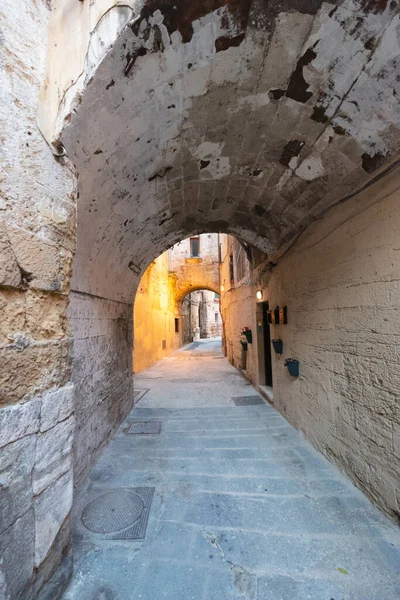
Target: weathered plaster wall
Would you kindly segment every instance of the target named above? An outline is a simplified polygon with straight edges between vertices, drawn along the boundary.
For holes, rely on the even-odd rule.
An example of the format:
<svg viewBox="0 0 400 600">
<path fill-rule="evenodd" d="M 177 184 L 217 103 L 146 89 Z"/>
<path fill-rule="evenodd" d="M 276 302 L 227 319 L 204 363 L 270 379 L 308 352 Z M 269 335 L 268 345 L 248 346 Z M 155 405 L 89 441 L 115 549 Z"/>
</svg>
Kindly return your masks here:
<svg viewBox="0 0 400 600">
<path fill-rule="evenodd" d="M 221 311 L 224 324 L 224 344 L 227 357 L 230 363 L 243 370 L 252 381 L 257 381 L 257 363 L 256 344 L 249 344 L 247 352 L 244 352 L 240 343 L 241 337 L 241 332 L 244 327 L 249 327 L 254 334 L 256 330 L 255 297 L 256 290 L 253 281 L 250 262 L 246 257 L 243 249 L 235 238 L 223 234 L 221 238 L 221 256 L 222 260 L 220 268 L 221 292 Z M 230 266 L 230 256 L 233 256 L 233 270 L 234 278 L 231 282 Z M 238 263 L 242 264 L 238 270 Z"/>
<path fill-rule="evenodd" d="M 277 358 L 273 351 L 274 406 L 322 452 L 352 478 L 360 488 L 393 517 L 399 519 L 400 511 L 400 415 L 399 410 L 400 314 L 398 301 L 400 285 L 400 261 L 398 255 L 400 244 L 400 175 L 392 174 L 356 198 L 336 208 L 306 231 L 295 245 L 277 264 L 269 275 L 263 274 L 264 283 L 269 277 L 268 286 L 264 288 L 264 299 L 269 299 L 271 305 L 288 305 L 288 325 L 272 326 L 272 336 L 283 340 L 284 349 L 283 358 Z M 256 314 L 254 296 L 250 295 L 246 301 L 239 289 L 235 298 L 237 310 L 230 313 L 230 303 L 224 312 L 226 331 L 237 330 L 242 323 L 242 313 Z M 300 378 L 292 379 L 283 363 L 288 356 L 300 360 Z M 254 363 L 250 369 L 256 374 L 257 368 Z M 252 364 L 257 357 L 249 355 Z"/>
<path fill-rule="evenodd" d="M 51 0 L 51 12 L 50 16 L 46 73 L 46 80 L 41 92 L 38 115 L 40 129 L 48 141 L 53 141 L 65 120 L 76 105 L 77 98 L 89 81 L 99 63 L 124 26 L 132 19 L 143 3 L 137 0 L 96 0 L 95 2 L 71 0 Z"/>
<path fill-rule="evenodd" d="M 393 516 L 400 518 L 400 414 L 399 410 L 400 316 L 399 304 L 400 274 L 400 179 L 398 175 L 376 185 L 372 190 L 346 205 L 335 210 L 324 220 L 312 226 L 297 244 L 295 250 L 281 261 L 268 287 L 271 305 L 288 303 L 289 326 L 274 327 L 276 337 L 282 337 L 285 349 L 284 355 L 298 358 L 302 375 L 298 381 L 292 381 L 281 361 L 274 365 L 275 405 L 295 426 L 302 430 L 317 448 L 349 474 L 363 490 Z"/>
<path fill-rule="evenodd" d="M 175 296 L 175 278 L 169 274 L 169 252 L 167 251 L 155 260 L 147 269 L 141 279 L 135 299 L 134 310 L 134 338 L 133 369 L 136 374 L 150 366 L 182 345 L 182 317 Z M 179 318 L 179 332 L 175 333 L 175 318 Z"/>
<path fill-rule="evenodd" d="M 1 48 L 0 89 L 1 173 L 0 202 L 0 597 L 9 600 L 35 597 L 37 593 L 56 599 L 71 567 L 69 520 L 72 498 L 73 388 L 69 382 L 71 375 L 71 335 L 66 318 L 70 275 L 75 244 L 75 178 L 70 166 L 55 159 L 36 127 L 36 114 L 39 94 L 44 82 L 49 9 L 43 0 L 27 0 L 22 7 L 11 0 L 4 0 L 0 7 Z M 65 568 L 52 575 L 61 562 Z"/>
</svg>

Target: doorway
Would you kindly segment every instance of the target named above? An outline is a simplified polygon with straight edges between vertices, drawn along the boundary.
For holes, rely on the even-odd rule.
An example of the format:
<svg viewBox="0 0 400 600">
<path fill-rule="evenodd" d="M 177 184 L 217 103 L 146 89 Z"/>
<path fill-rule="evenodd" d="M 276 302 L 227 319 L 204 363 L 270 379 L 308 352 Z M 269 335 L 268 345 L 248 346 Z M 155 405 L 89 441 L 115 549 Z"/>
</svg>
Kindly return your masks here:
<svg viewBox="0 0 400 600">
<path fill-rule="evenodd" d="M 270 325 L 268 321 L 269 302 L 267 301 L 262 303 L 263 337 L 264 361 L 264 385 L 272 388 L 273 384 L 272 375 L 272 365 L 271 346 L 271 342 Z"/>
</svg>

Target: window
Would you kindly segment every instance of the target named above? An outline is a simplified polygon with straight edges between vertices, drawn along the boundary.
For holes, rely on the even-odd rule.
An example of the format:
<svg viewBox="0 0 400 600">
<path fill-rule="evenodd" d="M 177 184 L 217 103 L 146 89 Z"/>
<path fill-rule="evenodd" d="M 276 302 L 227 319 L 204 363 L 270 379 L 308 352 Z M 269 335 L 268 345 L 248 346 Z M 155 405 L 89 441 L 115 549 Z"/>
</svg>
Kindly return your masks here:
<svg viewBox="0 0 400 600">
<path fill-rule="evenodd" d="M 230 281 L 233 285 L 234 281 L 234 269 L 233 260 L 233 256 L 231 253 L 229 256 L 229 273 Z"/>
<path fill-rule="evenodd" d="M 218 324 L 218 320 L 219 314 L 217 313 L 215 313 L 215 323 Z"/>
<path fill-rule="evenodd" d="M 239 246 L 236 253 L 236 271 L 237 281 L 241 281 L 246 275 L 247 271 L 248 260 L 246 256 L 245 252 L 241 246 Z"/>
<path fill-rule="evenodd" d="M 179 333 L 179 318 L 175 318 L 175 333 Z"/>
<path fill-rule="evenodd" d="M 190 238 L 190 256 L 193 257 L 199 257 L 200 255 L 200 241 L 199 237 L 194 237 Z"/>
</svg>

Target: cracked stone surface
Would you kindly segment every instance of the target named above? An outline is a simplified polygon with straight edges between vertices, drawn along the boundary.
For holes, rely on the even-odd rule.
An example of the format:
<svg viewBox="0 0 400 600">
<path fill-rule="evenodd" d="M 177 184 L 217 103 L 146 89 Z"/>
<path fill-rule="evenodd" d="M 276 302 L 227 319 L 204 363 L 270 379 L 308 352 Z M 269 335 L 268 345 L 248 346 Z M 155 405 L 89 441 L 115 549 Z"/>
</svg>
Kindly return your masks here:
<svg viewBox="0 0 400 600">
<path fill-rule="evenodd" d="M 161 598 L 171 600 L 393 600 L 399 597 L 400 534 L 398 529 L 371 505 L 359 491 L 319 454 L 270 405 L 235 407 L 230 397 L 236 395 L 255 395 L 255 390 L 224 360 L 214 360 L 220 353 L 218 341 L 204 340 L 193 348 L 187 347 L 142 373 L 135 382 L 150 389 L 127 418 L 93 470 L 75 508 L 77 520 L 92 491 L 139 486 L 155 488 L 146 537 L 142 542 L 98 542 L 80 528 L 74 544 L 74 576 L 63 600 L 121 600 Z M 163 420 L 163 434 L 155 436 L 132 436 L 125 434 L 131 422 L 141 420 Z"/>
</svg>

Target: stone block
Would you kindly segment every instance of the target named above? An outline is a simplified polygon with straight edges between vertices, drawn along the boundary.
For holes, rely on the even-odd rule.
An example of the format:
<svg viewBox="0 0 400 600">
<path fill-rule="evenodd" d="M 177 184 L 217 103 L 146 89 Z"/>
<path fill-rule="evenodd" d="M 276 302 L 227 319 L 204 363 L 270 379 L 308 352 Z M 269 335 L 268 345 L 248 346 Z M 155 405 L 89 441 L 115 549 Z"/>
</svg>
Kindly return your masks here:
<svg viewBox="0 0 400 600">
<path fill-rule="evenodd" d="M 26 297 L 24 291 L 10 288 L 5 288 L 0 291 L 0 341 L 9 344 L 10 340 L 9 335 L 14 332 L 20 332 L 24 330 L 26 315 Z"/>
<path fill-rule="evenodd" d="M 73 413 L 73 391 L 74 389 L 72 384 L 65 385 L 67 386 L 50 391 L 43 396 L 40 420 L 40 431 L 42 432 L 46 431 L 67 418 Z"/>
<path fill-rule="evenodd" d="M 32 505 L 32 495 L 31 474 L 34 463 L 36 439 L 35 435 L 30 435 L 7 445 L 0 449 L 0 531 L 3 531 L 24 514 L 28 512 Z"/>
<path fill-rule="evenodd" d="M 15 255 L 12 249 L 8 235 L 4 223 L 0 223 L 0 285 L 19 286 L 21 279 L 21 275 Z"/>
<path fill-rule="evenodd" d="M 35 464 L 32 477 L 33 494 L 37 495 L 56 481 L 63 474 L 70 470 L 72 463 L 72 446 L 74 426 L 74 419 L 72 416 L 43 433 L 39 433 L 37 438 Z"/>
<path fill-rule="evenodd" d="M 39 494 L 34 500 L 35 522 L 36 533 L 35 536 L 35 555 L 34 559 L 35 567 L 39 566 L 47 556 L 62 526 L 72 507 L 73 488 L 72 469 L 61 477 L 52 485 Z"/>
<path fill-rule="evenodd" d="M 34 586 L 35 593 L 39 595 L 40 599 L 47 598 L 46 594 L 51 589 L 54 595 L 48 597 L 52 600 L 58 598 L 57 594 L 66 582 L 69 577 L 72 567 L 71 536 L 71 519 L 67 518 L 56 537 L 50 553 L 37 570 Z"/>
<path fill-rule="evenodd" d="M 69 552 L 63 559 L 60 565 L 40 591 L 40 600 L 58 600 L 60 599 L 67 586 L 72 573 L 73 565 L 73 561 L 72 552 Z"/>
<path fill-rule="evenodd" d="M 33 510 L 30 510 L 20 518 L 0 536 L 0 591 L 5 590 L 3 598 L 6 600 L 15 600 L 20 597 L 20 594 L 32 577 L 33 568 L 34 546 L 35 531 L 34 528 L 34 517 Z"/>
<path fill-rule="evenodd" d="M 35 287 L 46 290 L 65 292 L 69 279 L 70 266 L 72 261 L 72 253 L 64 249 L 61 250 L 57 245 L 31 232 L 21 228 L 13 226 L 9 228 L 9 237 L 13 252 L 20 268 L 29 275 L 29 279 Z"/>
<path fill-rule="evenodd" d="M 69 382 L 71 373 L 70 340 L 62 340 L 34 343 L 27 338 L 22 337 L 19 342 L 0 348 L 0 360 L 2 367 L 0 371 L 0 404 L 10 404 L 18 401 L 30 395 L 34 396 L 44 389 Z"/>
<path fill-rule="evenodd" d="M 41 402 L 41 398 L 35 398 L 25 403 L 2 407 L 0 410 L 0 447 L 4 446 L 22 437 L 35 432 L 39 430 L 39 425 Z"/>
<path fill-rule="evenodd" d="M 68 301 L 68 297 L 61 294 L 42 292 L 35 290 L 28 290 L 26 296 L 26 327 L 32 337 L 37 340 L 42 339 L 61 339 L 67 337 L 68 331 L 66 320 L 66 312 Z"/>
</svg>

